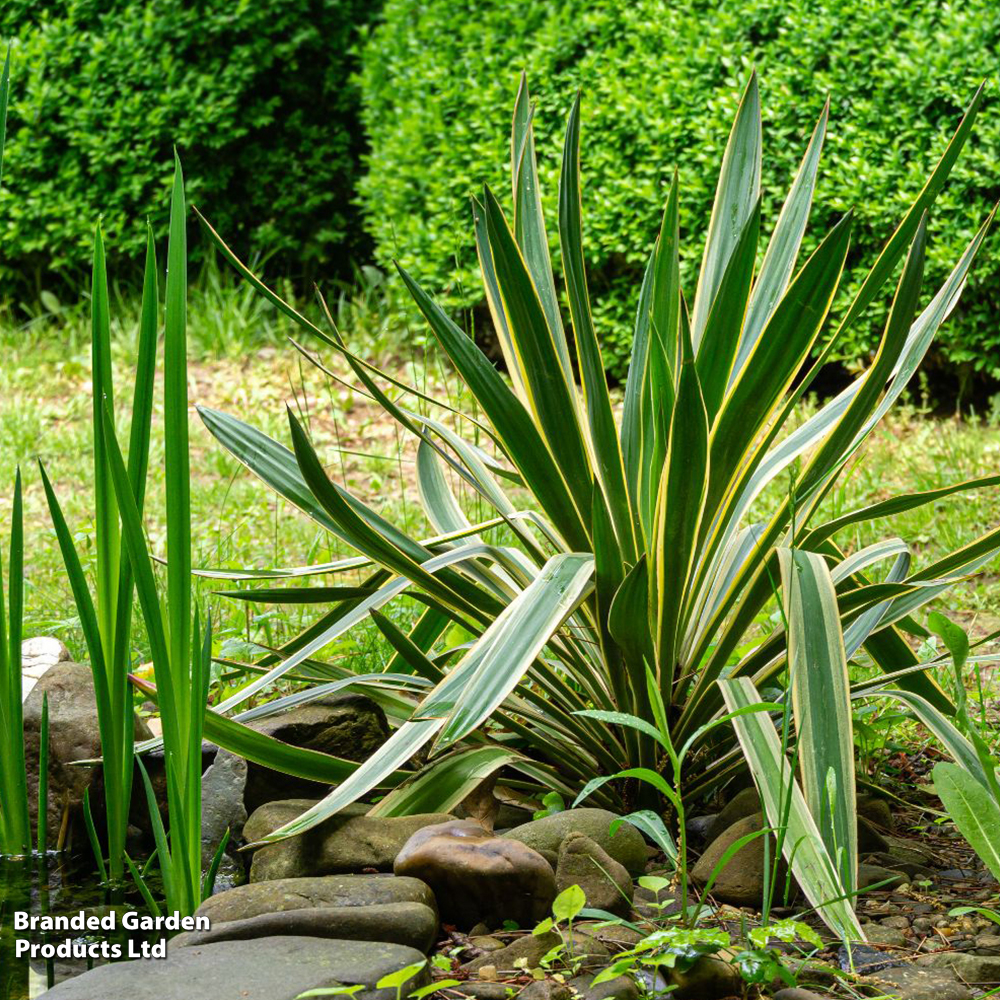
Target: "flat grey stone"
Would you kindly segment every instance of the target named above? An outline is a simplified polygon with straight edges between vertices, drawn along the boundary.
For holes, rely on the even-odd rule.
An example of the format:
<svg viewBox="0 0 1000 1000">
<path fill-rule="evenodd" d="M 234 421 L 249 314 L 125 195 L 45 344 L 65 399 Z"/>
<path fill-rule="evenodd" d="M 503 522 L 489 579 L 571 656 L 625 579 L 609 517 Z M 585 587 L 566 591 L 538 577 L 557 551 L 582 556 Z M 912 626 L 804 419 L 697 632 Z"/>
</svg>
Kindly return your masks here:
<svg viewBox="0 0 1000 1000">
<path fill-rule="evenodd" d="M 355 1000 L 396 1000 L 397 989 L 375 989 L 375 983 L 385 976 L 424 959 L 415 949 L 393 944 L 281 936 L 169 949 L 166 960 L 139 960 L 105 965 L 59 985 L 44 994 L 45 1000 L 293 1000 L 304 991 L 326 987 L 361 984 L 366 988 L 354 994 Z M 430 981 L 426 967 L 402 987 L 401 996 Z"/>
<path fill-rule="evenodd" d="M 865 981 L 880 992 L 899 997 L 903 1000 L 971 1000 L 971 991 L 947 971 L 924 968 L 913 965 L 900 965 L 882 970 L 871 976 L 867 977 Z"/>
<path fill-rule="evenodd" d="M 356 906 L 336 906 L 304 907 L 218 923 L 206 931 L 183 933 L 171 940 L 171 947 L 187 947 L 231 940 L 245 940 L 282 935 L 327 938 L 368 942 L 375 941 L 405 945 L 426 953 L 435 941 L 438 924 L 435 911 L 422 903 L 404 902 Z"/>
</svg>

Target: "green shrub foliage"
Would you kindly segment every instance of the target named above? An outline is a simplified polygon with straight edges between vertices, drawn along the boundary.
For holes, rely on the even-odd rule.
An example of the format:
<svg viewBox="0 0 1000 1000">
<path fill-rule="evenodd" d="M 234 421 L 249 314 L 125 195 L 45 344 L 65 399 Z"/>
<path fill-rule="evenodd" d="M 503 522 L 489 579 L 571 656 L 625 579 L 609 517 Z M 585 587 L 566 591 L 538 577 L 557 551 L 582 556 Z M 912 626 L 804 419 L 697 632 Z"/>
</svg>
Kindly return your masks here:
<svg viewBox="0 0 1000 1000">
<path fill-rule="evenodd" d="M 151 0 L 70 0 L 44 3 L 14 0 L 0 4 L 0 39 L 12 41 L 16 82 L 12 94 L 4 179 L 6 204 L 0 224 L 0 277 L 8 291 L 44 290 L 52 272 L 70 274 L 87 266 L 98 216 L 116 256 L 139 260 L 146 247 L 145 216 L 150 215 L 159 236 L 164 235 L 174 146 L 183 158 L 191 201 L 250 254 L 275 254 L 290 269 L 313 271 L 343 267 L 357 246 L 358 222 L 352 202 L 360 147 L 357 88 L 351 84 L 358 27 L 374 8 L 370 0 Z"/>
<path fill-rule="evenodd" d="M 469 199 L 485 183 L 508 190 L 511 178 L 496 167 L 507 159 L 508 112 L 521 69 L 527 70 L 537 102 L 535 125 L 547 218 L 554 223 L 561 131 L 576 87 L 583 93 L 584 226 L 596 320 L 611 372 L 622 378 L 628 362 L 636 287 L 655 237 L 655 221 L 675 167 L 681 175 L 681 235 L 705 233 L 719 162 L 742 82 L 755 64 L 762 79 L 767 188 L 763 204 L 764 233 L 773 223 L 827 94 L 831 97 L 831 123 L 805 252 L 849 206 L 856 210 L 848 274 L 833 315 L 842 312 L 872 262 L 949 138 L 976 84 L 995 75 L 1000 9 L 985 0 L 956 5 L 924 0 L 899 5 L 877 0 L 725 0 L 721 3 L 599 0 L 389 0 L 365 52 L 363 111 L 371 145 L 370 169 L 361 186 L 367 221 L 382 261 L 396 257 L 451 306 L 485 318 L 475 256 L 468 247 Z M 995 90 L 987 96 L 977 133 L 936 205 L 930 227 L 926 288 L 938 286 L 1000 192 L 1000 103 Z M 943 330 L 934 361 L 956 364 L 961 372 L 1000 377 L 1000 249 L 994 240 L 981 259 L 955 319 Z M 836 356 L 855 363 L 874 346 L 885 314 L 874 312 L 838 346 Z M 683 272 L 685 292 L 691 298 L 701 251 L 690 244 Z"/>
</svg>

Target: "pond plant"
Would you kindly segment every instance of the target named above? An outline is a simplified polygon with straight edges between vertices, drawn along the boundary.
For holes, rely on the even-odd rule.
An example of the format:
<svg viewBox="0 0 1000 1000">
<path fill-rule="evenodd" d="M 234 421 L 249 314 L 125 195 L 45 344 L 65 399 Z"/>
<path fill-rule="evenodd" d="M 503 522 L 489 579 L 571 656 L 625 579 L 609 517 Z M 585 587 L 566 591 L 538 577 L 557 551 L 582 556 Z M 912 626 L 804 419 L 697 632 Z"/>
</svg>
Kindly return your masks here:
<svg viewBox="0 0 1000 1000">
<path fill-rule="evenodd" d="M 290 570 L 255 569 L 230 576 L 292 580 L 369 568 L 362 588 L 292 586 L 231 595 L 279 603 L 328 602 L 331 607 L 300 636 L 258 661 L 268 669 L 217 708 L 224 714 L 297 668 L 313 671 L 316 695 L 349 683 L 383 700 L 396 727 L 391 738 L 319 803 L 265 838 L 264 843 L 299 834 L 364 796 L 379 793 L 376 815 L 447 810 L 500 767 L 525 789 L 553 789 L 572 799 L 598 774 L 617 778 L 590 788 L 592 802 L 618 808 L 647 831 L 665 797 L 638 772 L 658 773 L 675 747 L 688 755 L 683 797 L 691 800 L 726 782 L 748 759 L 772 826 L 788 826 L 784 849 L 811 901 L 838 932 L 861 935 L 849 906 L 824 905 L 853 893 L 857 866 L 854 766 L 849 661 L 865 654 L 888 685 L 920 718 L 951 715 L 955 709 L 932 675 L 905 640 L 917 610 L 996 556 L 1000 529 L 917 569 L 908 543 L 894 536 L 847 554 L 850 529 L 1000 481 L 996 476 L 898 495 L 830 517 L 823 504 L 906 386 L 958 300 L 993 218 L 984 220 L 944 283 L 923 302 L 922 282 L 931 210 L 970 133 L 983 96 L 978 91 L 927 181 L 846 306 L 830 317 L 850 250 L 851 212 L 839 219 L 800 262 L 829 114 L 824 107 L 766 245 L 761 247 L 761 119 L 756 76 L 750 76 L 726 147 L 694 295 L 680 287 L 681 184 L 675 173 L 642 285 L 637 290 L 633 351 L 619 419 L 608 387 L 587 284 L 580 179 L 580 100 L 570 110 L 562 159 L 557 228 L 564 285 L 557 290 L 539 189 L 529 94 L 522 80 L 511 135 L 512 216 L 488 187 L 472 204 L 472 227 L 486 295 L 508 379 L 407 270 L 399 275 L 477 406 L 466 413 L 387 374 L 348 349 L 334 322 L 320 328 L 273 292 L 206 226 L 228 262 L 313 338 L 305 356 L 323 368 L 318 350 L 346 358 L 363 392 L 418 441 L 417 470 L 423 510 L 436 535 L 413 538 L 329 476 L 305 426 L 289 411 L 290 449 L 230 415 L 203 408 L 200 416 L 217 439 L 270 487 L 359 554 L 339 562 Z M 834 398 L 806 416 L 800 405 L 827 357 L 854 324 L 870 321 L 878 301 L 885 302 L 883 335 L 871 364 Z M 363 678 L 319 657 L 323 648 L 371 616 L 395 649 L 394 673 Z M 778 736 L 757 691 L 778 688 L 794 723 L 797 780 Z M 427 608 L 408 635 L 378 611 L 404 594 Z M 245 728 L 212 712 L 213 739 L 239 752 Z M 472 491 L 492 516 L 470 523 L 447 474 Z M 777 598 L 785 621 L 765 628 Z M 711 726 L 729 709 L 734 727 Z M 425 762 L 415 774 L 409 764 L 419 750 Z"/>
<path fill-rule="evenodd" d="M 6 610 L 4 606 L 4 587 L 0 572 L 0 855 L 23 856 L 31 853 L 31 835 L 26 774 L 22 705 L 21 647 L 24 594 L 23 558 L 23 507 L 21 477 L 18 470 L 14 487 L 7 565 Z M 40 817 L 44 812 L 44 803 L 40 802 Z"/>
</svg>

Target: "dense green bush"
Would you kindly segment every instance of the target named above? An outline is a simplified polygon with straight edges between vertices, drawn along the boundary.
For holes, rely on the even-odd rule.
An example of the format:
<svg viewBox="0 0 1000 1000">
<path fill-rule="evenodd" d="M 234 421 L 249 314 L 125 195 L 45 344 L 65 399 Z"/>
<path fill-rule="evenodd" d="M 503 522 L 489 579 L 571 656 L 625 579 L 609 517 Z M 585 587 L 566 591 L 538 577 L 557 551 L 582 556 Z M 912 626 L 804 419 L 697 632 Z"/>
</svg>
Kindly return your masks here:
<svg viewBox="0 0 1000 1000">
<path fill-rule="evenodd" d="M 370 170 L 361 185 L 368 224 L 383 262 L 396 255 L 432 290 L 446 289 L 453 308 L 478 305 L 481 291 L 468 241 L 468 198 L 486 181 L 500 193 L 510 188 L 502 140 L 520 70 L 526 68 L 538 107 L 535 120 L 547 214 L 554 221 L 559 147 L 570 100 L 577 86 L 583 89 L 584 226 L 599 328 L 614 372 L 621 376 L 627 363 L 636 281 L 655 236 L 653 223 L 675 166 L 682 180 L 681 224 L 689 247 L 703 238 L 713 193 L 712 183 L 739 95 L 752 65 L 761 75 L 768 187 L 763 208 L 765 233 L 770 228 L 826 96 L 832 95 L 831 121 L 807 251 L 840 213 L 853 205 L 856 218 L 845 293 L 852 290 L 922 183 L 980 81 L 995 76 L 1000 32 L 1000 8 L 986 0 L 957 5 L 925 0 L 896 4 L 874 0 L 724 0 L 720 3 L 598 0 L 389 0 L 365 51 L 362 108 L 371 145 Z M 969 147 L 933 212 L 926 287 L 939 283 L 1000 191 L 1000 102 L 991 91 Z M 958 316 L 943 329 L 937 358 L 992 377 L 1000 376 L 1000 249 L 994 240 L 979 264 Z M 875 314 L 839 347 L 839 357 L 853 360 L 870 348 L 885 315 Z M 685 286 L 690 297 L 698 252 L 686 259 Z"/>
<path fill-rule="evenodd" d="M 52 272 L 71 272 L 87 263 L 99 214 L 114 253 L 137 259 L 145 247 L 144 217 L 149 213 L 162 236 L 175 145 L 183 158 L 190 198 L 246 254 L 276 254 L 285 268 L 311 271 L 343 268 L 357 245 L 359 225 L 352 202 L 360 145 L 354 55 L 357 30 L 374 9 L 370 0 L 101 0 L 10 0 L 0 4 L 0 39 L 13 41 L 14 76 L 4 177 L 6 191 L 0 219 L 0 278 L 8 292 L 38 291 L 50 285 Z"/>
</svg>

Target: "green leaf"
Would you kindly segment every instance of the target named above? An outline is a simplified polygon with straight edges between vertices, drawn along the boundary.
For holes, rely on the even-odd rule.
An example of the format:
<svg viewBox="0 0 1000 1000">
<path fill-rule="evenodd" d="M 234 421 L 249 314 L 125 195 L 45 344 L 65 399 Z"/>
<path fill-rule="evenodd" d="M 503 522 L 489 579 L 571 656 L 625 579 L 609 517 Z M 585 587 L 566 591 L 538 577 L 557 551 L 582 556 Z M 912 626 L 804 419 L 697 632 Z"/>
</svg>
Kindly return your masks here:
<svg viewBox="0 0 1000 1000">
<path fill-rule="evenodd" d="M 699 349 L 711 309 L 733 252 L 760 196 L 761 158 L 762 135 L 758 84 L 756 73 L 752 73 L 745 89 L 727 145 L 722 162 L 695 299 L 691 323 L 691 336 L 695 350 Z"/>
<path fill-rule="evenodd" d="M 497 746 L 484 746 L 449 754 L 422 769 L 418 775 L 395 789 L 383 798 L 368 813 L 377 816 L 402 816 L 433 813 L 447 813 L 457 806 L 488 777 L 501 768 L 517 760 L 521 755 L 515 750 Z"/>
<path fill-rule="evenodd" d="M 591 313 L 583 247 L 579 158 L 580 128 L 580 99 L 578 94 L 570 113 L 564 145 L 559 195 L 559 227 L 561 248 L 579 367 L 582 379 L 589 434 L 596 464 L 595 468 L 620 546 L 630 559 L 634 559 L 638 551 L 621 450 L 605 374 L 602 356 Z"/>
<path fill-rule="evenodd" d="M 511 142 L 511 166 L 514 212 L 514 234 L 541 302 L 566 381 L 571 384 L 573 375 L 556 292 L 541 201 L 532 124 L 532 114 L 526 74 L 522 72 L 513 116 Z"/>
<path fill-rule="evenodd" d="M 793 273 L 810 212 L 829 113 L 829 99 L 827 99 L 795 178 L 784 203 L 766 252 L 750 298 L 731 377 L 734 381 L 754 347 L 770 316 L 784 294 Z"/>
<path fill-rule="evenodd" d="M 936 764 L 932 773 L 935 790 L 959 831 L 969 843 L 994 877 L 1000 879 L 1000 805 L 974 776 L 956 764 L 944 762 Z"/>
<path fill-rule="evenodd" d="M 553 902 L 552 911 L 556 922 L 571 922 L 580 912 L 584 908 L 586 901 L 584 890 L 578 885 L 572 885 L 558 894 Z"/>
<path fill-rule="evenodd" d="M 817 826 L 829 857 L 836 860 L 845 891 L 853 894 L 857 883 L 858 850 L 856 817 L 857 812 L 850 683 L 834 583 L 823 557 L 797 550 L 779 549 L 786 616 L 788 620 L 788 656 L 792 699 L 797 735 L 797 753 L 806 803 Z"/>
<path fill-rule="evenodd" d="M 835 863 L 827 851 L 821 835 L 781 748 L 774 726 L 761 712 L 734 716 L 733 725 L 761 797 L 768 822 L 775 827 L 784 826 L 783 853 L 804 894 L 827 925 L 843 940 L 864 941 L 864 936 Z M 749 678 L 718 681 L 729 712 L 734 712 L 761 701 Z"/>
</svg>

